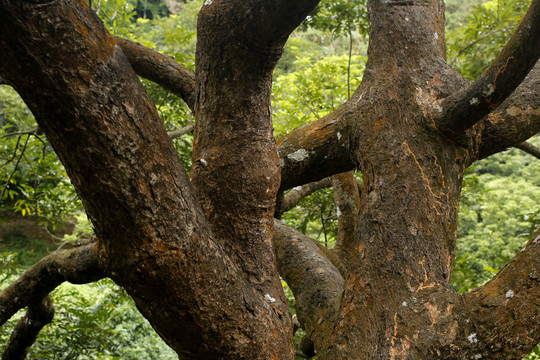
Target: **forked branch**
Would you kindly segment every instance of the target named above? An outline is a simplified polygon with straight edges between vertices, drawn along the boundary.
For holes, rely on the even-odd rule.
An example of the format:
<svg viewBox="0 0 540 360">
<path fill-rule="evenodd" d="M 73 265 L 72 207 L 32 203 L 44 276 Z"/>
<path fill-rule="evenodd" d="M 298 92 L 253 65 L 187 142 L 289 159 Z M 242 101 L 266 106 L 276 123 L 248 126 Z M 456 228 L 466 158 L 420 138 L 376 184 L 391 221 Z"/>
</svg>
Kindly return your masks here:
<svg viewBox="0 0 540 360">
<path fill-rule="evenodd" d="M 106 276 L 98 264 L 98 259 L 95 244 L 93 243 L 68 250 L 57 251 L 41 260 L 26 271 L 14 282 L 0 293 L 0 327 L 19 310 L 35 303 L 37 299 L 44 299 L 47 295 L 64 281 L 68 281 L 74 284 L 82 284 L 96 281 Z"/>
<path fill-rule="evenodd" d="M 540 6 L 540 0 L 534 0 L 524 18 L 514 34 L 493 63 L 478 79 L 465 89 L 448 97 L 441 102 L 434 117 L 438 128 L 442 132 L 451 137 L 458 135 L 465 130 L 470 128 L 485 116 L 496 108 L 514 91 L 527 75 L 540 57 Z"/>
<path fill-rule="evenodd" d="M 26 355 L 29 347 L 34 343 L 41 329 L 52 321 L 54 314 L 54 309 L 51 298 L 47 295 L 44 299 L 35 303 L 29 304 L 28 309 L 24 317 L 19 320 L 7 344 L 2 355 L 2 360 L 22 360 L 26 359 Z"/>
<path fill-rule="evenodd" d="M 479 143 L 477 158 L 481 159 L 521 143 L 525 141 L 540 131 L 540 92 L 537 91 L 540 86 L 540 62 L 538 62 L 528 75 L 521 85 L 495 110 L 491 113 L 483 120 L 481 134 L 481 140 Z"/>
</svg>

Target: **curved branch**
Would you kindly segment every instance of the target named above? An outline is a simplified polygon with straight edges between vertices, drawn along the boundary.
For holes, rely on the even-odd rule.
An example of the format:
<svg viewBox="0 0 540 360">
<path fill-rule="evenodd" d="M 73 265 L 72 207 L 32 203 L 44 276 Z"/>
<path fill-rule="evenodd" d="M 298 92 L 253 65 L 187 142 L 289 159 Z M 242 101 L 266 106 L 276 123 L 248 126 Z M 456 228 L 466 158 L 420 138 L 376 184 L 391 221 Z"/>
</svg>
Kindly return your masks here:
<svg viewBox="0 0 540 360">
<path fill-rule="evenodd" d="M 300 203 L 301 200 L 310 195 L 316 191 L 320 189 L 329 187 L 333 184 L 331 178 L 327 177 L 319 181 L 314 182 L 303 185 L 292 189 L 284 195 L 282 200 L 276 205 L 276 213 L 275 215 L 278 219 L 284 213 L 290 210 Z"/>
<path fill-rule="evenodd" d="M 171 131 L 167 133 L 169 137 L 171 139 L 180 137 L 194 130 L 194 124 L 190 124 L 177 130 Z"/>
<path fill-rule="evenodd" d="M 293 187 L 316 181 L 335 174 L 341 173 L 355 169 L 357 165 L 352 149 L 351 143 L 353 135 L 352 127 L 349 122 L 342 120 L 348 106 L 344 104 L 334 112 L 308 125 L 298 128 L 287 134 L 277 139 L 277 144 L 281 167 L 281 186 L 280 190 L 284 191 Z"/>
<path fill-rule="evenodd" d="M 47 295 L 46 297 L 36 303 L 29 305 L 25 316 L 19 320 L 6 346 L 2 356 L 2 360 L 22 360 L 26 359 L 27 350 L 35 341 L 41 329 L 52 321 L 55 312 L 51 298 Z"/>
<path fill-rule="evenodd" d="M 223 36 L 229 36 L 232 42 L 237 41 L 244 46 L 261 53 L 281 53 L 281 48 L 292 31 L 297 28 L 309 13 L 316 7 L 320 0 L 301 0 L 293 1 L 285 0 L 267 1 L 255 0 L 249 1 L 239 0 L 226 2 L 209 0 L 205 2 L 199 14 L 199 25 L 202 17 L 212 17 L 214 23 L 221 27 L 231 29 Z M 278 47 L 273 46 L 277 41 Z"/>
<path fill-rule="evenodd" d="M 538 318 L 540 311 L 540 269 L 540 230 L 538 230 L 526 245 L 505 268 L 500 271 L 492 280 L 482 287 L 465 295 L 465 304 L 471 317 L 472 322 L 476 324 L 475 336 L 490 353 L 489 358 L 520 359 L 532 350 L 534 346 L 540 342 L 540 323 Z M 513 341 L 518 337 L 520 341 Z"/>
<path fill-rule="evenodd" d="M 34 303 L 38 299 L 42 299 L 63 282 L 68 281 L 74 284 L 82 284 L 96 281 L 106 276 L 98 264 L 98 260 L 95 243 L 91 244 L 72 249 L 55 252 L 41 260 L 21 275 L 22 276 L 0 293 L 0 326 L 4 323 L 19 310 Z"/>
<path fill-rule="evenodd" d="M 343 289 L 344 279 L 338 270 L 324 254 L 314 241 L 294 229 L 284 225 L 277 219 L 274 223 L 275 230 L 274 237 L 276 256 L 278 260 L 278 268 L 281 275 L 286 281 L 295 295 L 298 318 L 308 337 L 314 344 L 316 349 L 324 349 L 329 339 L 334 325 L 334 319 L 339 309 L 341 294 Z"/>
<path fill-rule="evenodd" d="M 496 59 L 483 75 L 482 75 L 467 88 L 448 97 L 441 102 L 438 109 L 438 113 L 434 116 L 438 129 L 451 137 L 471 127 L 496 108 L 515 90 L 533 67 L 540 56 L 540 9 L 540 0 L 534 0 L 524 18 L 514 34 Z"/>
<path fill-rule="evenodd" d="M 538 159 L 540 159 L 540 148 L 537 147 L 527 142 L 523 142 L 519 144 L 514 146 L 515 147 L 537 158 Z"/>
<path fill-rule="evenodd" d="M 537 91 L 540 86 L 540 62 L 538 62 L 522 84 L 517 88 L 511 96 L 507 99 L 494 111 L 483 120 L 482 124 L 484 128 L 481 131 L 481 140 L 478 145 L 477 153 L 477 158 L 481 159 L 498 152 L 506 150 L 509 147 L 522 143 L 540 131 L 540 92 Z"/>
<path fill-rule="evenodd" d="M 137 74 L 149 80 L 154 82 L 175 94 L 183 100 L 193 112 L 194 108 L 196 94 L 195 85 L 195 76 L 193 72 L 179 64 L 175 60 L 143 46 L 129 40 L 117 37 L 116 40 L 133 68 Z"/>
</svg>

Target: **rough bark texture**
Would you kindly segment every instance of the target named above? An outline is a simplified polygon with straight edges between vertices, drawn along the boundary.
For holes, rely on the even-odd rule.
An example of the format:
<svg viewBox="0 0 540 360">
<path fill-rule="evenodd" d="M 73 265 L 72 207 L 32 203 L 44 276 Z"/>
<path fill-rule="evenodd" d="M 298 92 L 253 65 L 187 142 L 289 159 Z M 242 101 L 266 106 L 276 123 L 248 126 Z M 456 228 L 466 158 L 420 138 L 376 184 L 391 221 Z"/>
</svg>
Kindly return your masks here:
<svg viewBox="0 0 540 360">
<path fill-rule="evenodd" d="M 19 320 L 9 339 L 2 356 L 2 360 L 22 360 L 26 359 L 28 349 L 34 342 L 41 329 L 46 325 L 50 323 L 54 315 L 54 308 L 52 304 L 52 300 L 47 296 L 39 302 L 29 304 L 28 309 L 25 316 Z"/>
<path fill-rule="evenodd" d="M 467 294 L 456 294 L 449 286 L 456 248 L 458 203 L 465 169 L 477 160 L 525 141 L 540 130 L 539 64 L 529 72 L 538 59 L 539 1 L 534 0 L 524 23 L 485 75 L 471 83 L 445 62 L 443 0 L 368 0 L 370 28 L 369 58 L 362 83 L 349 101 L 327 117 L 273 140 L 270 101 L 272 71 L 288 36 L 319 1 L 206 0 L 199 16 L 195 77 L 162 56 L 131 43 L 112 38 L 84 2 L 72 0 L 46 1 L 0 0 L 0 79 L 13 85 L 29 106 L 66 167 L 100 239 L 96 249 L 85 248 L 101 276 L 107 275 L 125 288 L 154 328 L 183 359 L 293 359 L 292 324 L 278 274 L 278 270 L 296 295 L 298 317 L 307 334 L 302 349 L 326 359 L 519 359 L 540 341 L 539 266 L 540 236 L 538 232 L 506 268 L 485 286 Z M 363 176 L 361 192 L 351 172 L 332 178 L 340 215 L 338 247 L 330 251 L 273 219 L 277 193 L 358 168 Z M 132 69 L 172 90 L 184 99 L 195 111 L 193 167 L 190 182 L 155 110 Z M 28 273 L 0 295 L 0 320 L 4 321 L 32 297 L 41 300 L 50 290 L 20 285 L 49 274 L 54 284 L 63 280 L 55 271 Z M 289 192 L 308 192 L 309 185 Z M 47 268 L 44 262 L 33 270 Z"/>
</svg>

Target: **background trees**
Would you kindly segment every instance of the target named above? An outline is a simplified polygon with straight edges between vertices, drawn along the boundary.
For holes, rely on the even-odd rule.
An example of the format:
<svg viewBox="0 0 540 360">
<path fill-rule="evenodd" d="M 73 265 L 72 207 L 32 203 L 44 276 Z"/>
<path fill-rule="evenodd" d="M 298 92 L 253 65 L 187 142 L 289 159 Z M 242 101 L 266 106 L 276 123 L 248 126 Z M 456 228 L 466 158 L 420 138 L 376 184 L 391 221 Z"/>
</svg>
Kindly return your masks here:
<svg viewBox="0 0 540 360">
<path fill-rule="evenodd" d="M 346 84 L 350 82 L 353 91 L 358 83 L 364 62 L 361 51 L 366 48 L 361 42 L 364 23 L 350 21 L 362 19 L 363 3 L 349 9 L 346 3 L 333 2 L 321 6 L 306 24 L 304 30 L 292 36 L 285 55 L 274 74 L 274 114 L 276 131 L 283 133 L 306 122 L 316 120 L 333 110 L 351 95 Z M 531 208 L 523 203 L 515 206 L 504 200 L 506 207 L 503 211 L 481 201 L 492 196 L 505 197 L 497 192 L 506 186 L 497 181 L 506 171 L 492 169 L 494 160 L 488 160 L 487 165 L 481 164 L 472 172 L 467 187 L 485 192 L 484 197 L 472 194 L 461 204 L 464 211 L 461 234 L 468 240 L 458 256 L 455 286 L 464 291 L 481 284 L 512 257 L 512 252 L 505 253 L 508 245 L 515 251 L 521 246 L 533 229 L 538 212 L 533 205 L 538 202 L 534 195 L 537 191 L 528 189 L 539 184 L 528 183 L 524 178 L 536 179 L 537 170 L 532 169 L 529 176 L 520 176 L 521 182 L 511 179 L 523 192 L 529 191 Z M 173 56 L 183 64 L 193 65 L 193 53 L 188 50 L 194 44 L 193 15 L 200 6 L 200 2 L 190 2 L 182 7 L 183 11 L 172 17 L 150 21 L 143 16 L 133 23 L 135 16 L 122 2 L 99 2 L 98 12 L 114 34 L 132 37 L 145 45 L 156 47 Z M 495 55 L 500 45 L 505 43 L 507 38 L 502 37 L 494 44 L 492 35 L 481 39 L 484 32 L 510 35 L 525 7 L 518 2 L 492 2 L 475 8 L 470 28 L 454 27 L 462 36 L 451 49 L 460 56 L 455 64 L 463 64 L 463 71 L 472 78 L 492 60 L 479 55 L 489 53 Z M 23 174 L 24 158 L 15 149 L 21 149 L 19 135 L 5 137 L 12 142 L 7 152 L 15 155 L 6 174 L 6 194 L 11 194 L 12 200 L 6 202 L 6 206 L 13 206 L 21 212 L 41 213 L 55 220 L 61 215 L 68 215 L 76 206 L 70 197 L 69 190 L 62 191 L 63 177 L 56 176 L 46 182 L 34 180 L 35 186 L 24 184 L 25 179 L 32 178 L 35 173 Z M 304 207 L 284 215 L 284 219 L 331 247 L 335 238 L 337 212 L 329 189 L 307 200 Z M 146 83 L 161 116 L 170 131 L 184 128 L 193 120 L 189 112 L 179 100 L 167 92 L 153 85 Z M 185 166 L 190 169 L 191 134 L 174 140 Z M 474 240 L 479 238 L 477 223 L 482 228 L 489 228 L 496 236 L 498 247 L 475 244 Z M 20 139 L 26 143 L 26 136 L 38 142 L 26 144 L 42 150 L 41 161 L 45 161 L 46 146 L 35 135 L 23 134 Z M 497 228 L 501 218 L 515 220 L 514 234 L 503 233 Z M 323 44 L 323 54 L 306 54 L 315 44 Z M 16 166 L 22 176 L 19 182 L 9 178 Z M 342 56 L 350 49 L 359 53 L 350 57 L 355 67 L 349 68 L 349 55 Z M 45 205 L 38 206 L 44 204 L 67 204 L 64 208 L 58 205 L 47 213 Z M 20 132 L 29 128 L 20 126 L 14 129 L 10 127 L 5 131 Z M 59 193 L 57 201 L 50 201 L 55 191 Z M 318 15 L 336 16 L 331 21 Z M 50 167 L 59 165 L 50 160 Z M 351 38 L 356 46 L 350 47 Z M 42 189 L 44 184 L 50 184 L 48 188 Z M 151 36 L 143 40 L 142 35 Z M 489 174 L 498 176 L 490 179 Z M 353 10 L 359 12 L 351 16 Z M 488 223 L 493 217 L 496 221 Z"/>
</svg>

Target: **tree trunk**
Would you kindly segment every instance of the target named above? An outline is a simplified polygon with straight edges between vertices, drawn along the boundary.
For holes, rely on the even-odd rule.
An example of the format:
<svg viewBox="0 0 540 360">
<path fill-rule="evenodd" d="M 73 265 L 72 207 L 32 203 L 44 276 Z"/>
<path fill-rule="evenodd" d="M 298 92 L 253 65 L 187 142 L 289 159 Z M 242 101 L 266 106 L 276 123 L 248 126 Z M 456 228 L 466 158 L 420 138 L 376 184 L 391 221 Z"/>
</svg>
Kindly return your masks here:
<svg viewBox="0 0 540 360">
<path fill-rule="evenodd" d="M 349 101 L 332 114 L 275 141 L 272 132 L 270 101 L 272 72 L 287 38 L 319 1 L 277 1 L 206 0 L 199 16 L 195 76 L 152 53 L 119 40 L 125 54 L 84 2 L 72 0 L 52 1 L 0 0 L 0 79 L 14 86 L 29 106 L 66 167 L 95 228 L 100 269 L 128 291 L 145 317 L 182 359 L 293 359 L 292 324 L 278 274 L 283 276 L 295 293 L 299 318 L 308 342 L 322 359 L 519 359 L 540 341 L 540 264 L 540 232 L 499 275 L 485 286 L 467 294 L 457 294 L 449 286 L 456 249 L 458 204 L 465 169 L 478 159 L 524 141 L 540 130 L 539 69 L 529 72 L 539 57 L 540 1 L 534 1 L 520 29 L 485 75 L 471 84 L 445 62 L 443 0 L 368 0 L 370 28 L 369 59 L 362 84 Z M 360 192 L 351 172 L 332 178 L 341 212 L 337 249 L 329 251 L 273 220 L 278 192 L 358 168 L 364 176 Z M 193 169 L 189 180 L 153 106 L 128 62 L 141 74 L 170 88 L 176 87 L 196 114 Z M 158 64 L 167 64 L 167 74 L 156 74 Z"/>
</svg>

